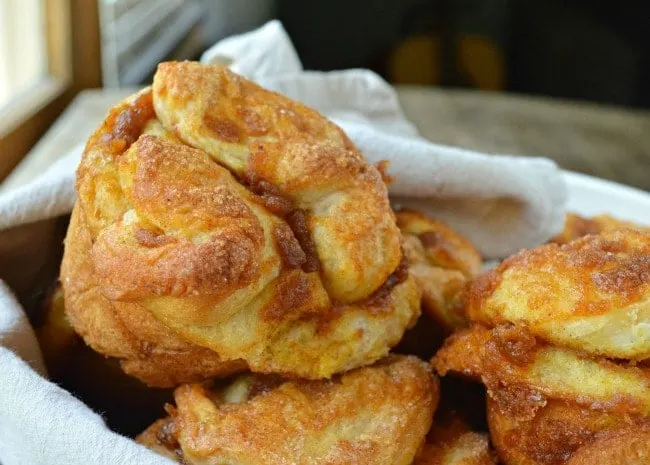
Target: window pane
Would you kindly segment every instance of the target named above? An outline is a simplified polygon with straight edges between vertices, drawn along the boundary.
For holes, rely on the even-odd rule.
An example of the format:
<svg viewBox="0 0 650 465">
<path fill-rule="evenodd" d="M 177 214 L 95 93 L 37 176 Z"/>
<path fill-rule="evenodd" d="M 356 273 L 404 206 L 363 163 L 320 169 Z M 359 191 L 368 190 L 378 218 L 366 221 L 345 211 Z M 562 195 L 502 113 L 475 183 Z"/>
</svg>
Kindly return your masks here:
<svg viewBox="0 0 650 465">
<path fill-rule="evenodd" d="M 34 86 L 47 75 L 46 34 L 44 0 L 0 0 L 0 108 L 5 106 L 14 98 L 27 91 Z"/>
</svg>

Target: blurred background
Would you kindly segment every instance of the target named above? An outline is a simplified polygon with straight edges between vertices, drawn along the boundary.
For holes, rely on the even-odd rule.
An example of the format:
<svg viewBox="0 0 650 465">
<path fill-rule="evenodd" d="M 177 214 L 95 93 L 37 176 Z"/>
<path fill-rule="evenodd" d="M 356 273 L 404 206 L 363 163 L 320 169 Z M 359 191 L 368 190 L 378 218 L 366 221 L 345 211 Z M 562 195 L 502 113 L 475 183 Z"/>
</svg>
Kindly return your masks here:
<svg viewBox="0 0 650 465">
<path fill-rule="evenodd" d="M 167 59 L 196 59 L 209 46 L 223 37 L 255 28 L 272 18 L 279 18 L 287 29 L 306 69 L 327 70 L 360 67 L 371 68 L 396 85 L 407 115 L 414 119 L 424 136 L 436 141 L 480 150 L 552 156 L 564 167 L 609 178 L 648 189 L 650 180 L 643 168 L 650 157 L 646 142 L 650 129 L 646 110 L 650 105 L 650 89 L 645 85 L 650 75 L 650 3 L 630 1 L 619 7 L 610 2 L 540 0 L 41 0 L 0 0 L 0 180 L 6 177 L 84 89 L 131 89 L 150 81 L 157 62 Z M 620 152 L 628 153 L 634 166 L 620 167 Z M 607 159 L 592 154 L 599 151 L 612 155 Z"/>
</svg>

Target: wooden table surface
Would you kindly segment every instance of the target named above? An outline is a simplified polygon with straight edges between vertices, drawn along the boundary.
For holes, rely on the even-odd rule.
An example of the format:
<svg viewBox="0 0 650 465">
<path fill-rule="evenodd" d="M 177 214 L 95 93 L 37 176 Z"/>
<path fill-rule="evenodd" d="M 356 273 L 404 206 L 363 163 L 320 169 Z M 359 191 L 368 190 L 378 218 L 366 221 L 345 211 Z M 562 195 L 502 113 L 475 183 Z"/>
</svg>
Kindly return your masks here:
<svg viewBox="0 0 650 465">
<path fill-rule="evenodd" d="M 629 110 L 597 105 L 531 97 L 472 91 L 403 86 L 397 89 L 404 111 L 409 119 L 415 123 L 423 136 L 435 142 L 492 153 L 547 156 L 557 161 L 562 167 L 650 190 L 650 112 Z M 58 158 L 85 140 L 97 126 L 114 103 L 132 93 L 135 89 L 89 90 L 81 93 L 14 171 L 0 186 L 0 192 L 28 182 L 46 169 Z"/>
</svg>

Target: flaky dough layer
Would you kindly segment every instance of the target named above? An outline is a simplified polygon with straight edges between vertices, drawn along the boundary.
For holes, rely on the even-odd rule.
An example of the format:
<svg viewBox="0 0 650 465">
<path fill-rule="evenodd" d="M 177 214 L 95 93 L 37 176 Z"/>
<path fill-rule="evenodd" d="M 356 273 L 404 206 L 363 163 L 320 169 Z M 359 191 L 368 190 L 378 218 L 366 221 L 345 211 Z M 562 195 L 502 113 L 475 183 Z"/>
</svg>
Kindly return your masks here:
<svg viewBox="0 0 650 465">
<path fill-rule="evenodd" d="M 507 259 L 494 270 L 482 276 L 472 284 L 468 308 L 470 319 L 492 325 L 506 322 L 525 325 L 535 335 L 560 346 L 585 352 L 592 355 L 631 360 L 641 360 L 650 357 L 650 233 L 632 229 L 620 229 L 582 238 L 562 246 L 552 244 L 524 251 Z"/>
<path fill-rule="evenodd" d="M 216 465 L 226 463 L 234 465 L 329 464 L 410 465 L 428 430 L 439 399 L 438 383 L 425 364 L 414 357 L 393 356 L 373 366 L 351 371 L 331 381 L 282 380 L 256 375 L 243 376 L 224 389 L 211 391 L 200 385 L 183 385 L 175 391 L 176 407 L 169 409 L 172 417 L 155 423 L 136 440 L 163 454 L 192 465 Z"/>
</svg>

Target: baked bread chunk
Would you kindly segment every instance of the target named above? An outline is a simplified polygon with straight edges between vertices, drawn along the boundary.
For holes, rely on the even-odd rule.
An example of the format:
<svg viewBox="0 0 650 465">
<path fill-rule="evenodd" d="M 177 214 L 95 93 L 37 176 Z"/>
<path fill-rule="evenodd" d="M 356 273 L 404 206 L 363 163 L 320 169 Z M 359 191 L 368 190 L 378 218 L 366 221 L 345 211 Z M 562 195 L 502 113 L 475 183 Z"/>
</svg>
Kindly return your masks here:
<svg viewBox="0 0 650 465">
<path fill-rule="evenodd" d="M 160 64 L 152 86 L 115 106 L 87 144 L 77 172 L 78 206 L 66 242 L 62 279 L 70 320 L 88 343 L 104 354 L 123 359 L 126 370 L 153 385 L 172 385 L 248 366 L 254 372 L 290 374 L 310 379 L 327 378 L 342 371 L 369 364 L 385 356 L 419 315 L 420 293 L 402 257 L 400 233 L 388 201 L 386 187 L 377 168 L 368 164 L 341 129 L 313 110 L 260 87 L 220 66 L 172 62 Z M 187 352 L 210 352 L 208 367 L 194 366 L 187 373 L 165 354 L 193 364 Z M 158 379 L 159 372 L 170 372 L 168 380 Z M 120 329 L 113 323 L 120 312 Z M 158 358 L 147 355 L 151 348 Z"/>
<path fill-rule="evenodd" d="M 492 271 L 484 275 L 473 284 L 467 309 L 470 319 L 492 325 L 506 322 L 525 325 L 531 333 L 547 341 L 598 356 L 636 360 L 641 360 L 650 357 L 650 232 L 632 229 L 620 229 L 583 237 L 563 246 L 552 244 L 524 251 L 509 258 Z"/>
<path fill-rule="evenodd" d="M 453 374 L 480 381 L 487 387 L 487 414 L 492 443 L 504 465 L 560 465 L 596 463 L 607 465 L 647 462 L 650 456 L 647 441 L 650 418 L 650 372 L 648 365 L 650 314 L 650 233 L 637 229 L 617 229 L 583 237 L 561 246 L 554 244 L 519 253 L 473 281 L 469 289 L 468 314 L 474 325 L 452 335 L 431 361 L 440 375 Z"/>
<path fill-rule="evenodd" d="M 158 421 L 137 438 L 139 442 L 162 454 L 188 465 L 278 465 L 290 463 L 298 465 L 325 464 L 410 465 L 426 435 L 439 399 L 438 383 L 425 363 L 414 357 L 392 356 L 372 366 L 353 370 L 331 380 L 308 381 L 304 380 L 289 380 L 267 375 L 243 375 L 224 388 L 213 390 L 197 384 L 179 386 L 175 392 L 175 407 L 168 406 L 169 418 Z"/>
<path fill-rule="evenodd" d="M 417 211 L 406 209 L 400 209 L 395 212 L 397 223 L 404 237 L 404 251 L 408 261 L 411 273 L 423 292 L 422 305 L 425 315 L 437 323 L 444 331 L 449 332 L 467 326 L 468 322 L 464 309 L 465 290 L 468 283 L 480 273 L 482 262 L 481 256 L 470 242 L 441 221 L 431 218 Z"/>
</svg>

